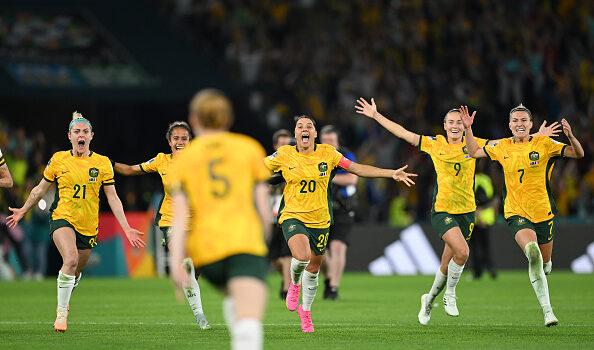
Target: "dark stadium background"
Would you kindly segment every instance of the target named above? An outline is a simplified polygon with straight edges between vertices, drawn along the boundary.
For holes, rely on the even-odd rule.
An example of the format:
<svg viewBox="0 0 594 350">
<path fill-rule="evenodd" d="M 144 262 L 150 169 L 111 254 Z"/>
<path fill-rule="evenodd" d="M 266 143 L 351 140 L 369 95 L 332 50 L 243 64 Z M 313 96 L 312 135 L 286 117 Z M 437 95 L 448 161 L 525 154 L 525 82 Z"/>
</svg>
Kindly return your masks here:
<svg viewBox="0 0 594 350">
<path fill-rule="evenodd" d="M 215 87 L 225 91 L 233 100 L 237 120 L 232 130 L 254 136 L 270 151 L 272 134 L 278 127 L 292 128 L 292 116 L 309 113 L 322 124 L 336 124 L 343 132 L 343 144 L 354 151 L 361 162 L 389 168 L 407 164 L 421 176 L 415 188 L 408 190 L 390 181 L 360 181 L 358 223 L 426 222 L 431 204 L 433 173 L 431 162 L 408 145 L 389 135 L 373 122 L 353 113 L 356 97 L 375 97 L 381 112 L 414 132 L 433 135 L 440 133 L 444 112 L 463 103 L 478 111 L 475 132 L 478 137 L 495 138 L 510 136 L 507 126 L 509 109 L 521 102 L 533 110 L 535 133 L 543 119 L 553 122 L 567 117 L 587 156 L 579 161 L 559 161 L 553 175 L 553 189 L 562 221 L 587 226 L 594 217 L 594 78 L 594 4 L 587 1 L 362 1 L 218 1 L 180 0 L 124 1 L 26 0 L 1 2 L 0 17 L 0 146 L 11 168 L 14 161 L 26 168 L 15 189 L 2 191 L 1 209 L 21 204 L 28 192 L 25 184 L 38 182 L 40 171 L 53 152 L 70 148 L 65 134 L 74 109 L 92 121 L 95 135 L 90 148 L 119 162 L 136 164 L 168 150 L 164 135 L 168 122 L 186 119 L 188 100 L 200 88 Z M 118 177 L 117 188 L 126 210 L 147 210 L 152 193 L 162 188 L 158 176 Z M 501 193 L 502 178 L 498 168 L 482 160 L 495 183 L 497 193 Z M 401 211 L 390 210 L 393 200 L 401 196 L 407 206 Z"/>
</svg>

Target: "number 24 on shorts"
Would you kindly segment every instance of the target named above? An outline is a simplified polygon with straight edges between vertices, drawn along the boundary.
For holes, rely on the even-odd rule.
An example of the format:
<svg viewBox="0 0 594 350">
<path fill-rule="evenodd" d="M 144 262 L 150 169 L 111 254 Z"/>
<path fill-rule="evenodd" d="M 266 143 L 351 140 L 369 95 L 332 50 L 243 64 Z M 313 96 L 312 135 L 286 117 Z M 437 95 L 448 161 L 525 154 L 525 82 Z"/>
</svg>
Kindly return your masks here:
<svg viewBox="0 0 594 350">
<path fill-rule="evenodd" d="M 329 232 L 325 234 L 320 234 L 318 238 L 318 242 L 317 247 L 321 250 L 323 250 L 326 246 L 328 240 Z"/>
</svg>

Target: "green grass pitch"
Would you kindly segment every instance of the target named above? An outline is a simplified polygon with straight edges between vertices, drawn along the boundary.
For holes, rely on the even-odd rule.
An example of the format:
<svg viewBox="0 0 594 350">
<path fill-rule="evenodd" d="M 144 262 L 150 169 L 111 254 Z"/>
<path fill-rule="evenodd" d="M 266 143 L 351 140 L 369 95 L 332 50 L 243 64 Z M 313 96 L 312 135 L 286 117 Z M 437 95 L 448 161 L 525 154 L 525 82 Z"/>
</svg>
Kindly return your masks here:
<svg viewBox="0 0 594 350">
<path fill-rule="evenodd" d="M 322 298 L 322 282 L 312 309 L 315 334 L 302 334 L 297 312 L 289 312 L 278 296 L 279 278 L 275 273 L 269 276 L 270 294 L 264 324 L 266 349 L 438 349 L 443 348 L 466 349 L 594 349 L 594 275 L 577 275 L 555 269 L 549 277 L 551 300 L 560 323 L 558 327 L 546 328 L 543 324 L 543 316 L 525 271 L 501 272 L 497 280 L 466 281 L 467 272 L 462 278 L 457 290 L 460 316 L 455 318 L 446 315 L 441 305 L 435 308 L 429 326 L 421 326 L 417 321 L 421 295 L 430 288 L 433 276 L 389 277 L 376 277 L 360 273 L 347 273 L 343 279 L 339 301 L 327 301 Z M 92 278 L 85 276 L 71 299 L 67 333 L 54 333 L 52 326 L 56 304 L 56 283 L 54 278 L 40 283 L 30 282 L 0 283 L 0 349 L 229 349 L 229 337 L 221 312 L 222 297 L 207 282 L 200 282 L 205 312 L 214 329 L 200 332 L 188 306 L 175 300 L 171 283 L 165 279 L 137 280 Z"/>
</svg>

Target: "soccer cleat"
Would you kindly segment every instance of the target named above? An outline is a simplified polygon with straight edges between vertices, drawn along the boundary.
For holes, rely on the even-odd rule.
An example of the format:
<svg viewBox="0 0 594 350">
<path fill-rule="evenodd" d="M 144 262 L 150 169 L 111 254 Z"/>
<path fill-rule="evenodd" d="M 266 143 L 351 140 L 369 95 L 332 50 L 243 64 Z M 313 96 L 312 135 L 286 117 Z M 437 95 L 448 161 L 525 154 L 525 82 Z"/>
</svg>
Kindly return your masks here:
<svg viewBox="0 0 594 350">
<path fill-rule="evenodd" d="M 545 312 L 544 317 L 545 324 L 547 327 L 556 326 L 558 325 L 558 320 L 555 316 L 552 310 L 550 311 Z"/>
<path fill-rule="evenodd" d="M 311 311 L 305 311 L 303 310 L 301 304 L 297 310 L 297 312 L 301 320 L 301 327 L 303 332 L 314 332 L 313 321 L 312 323 L 311 315 Z"/>
<path fill-rule="evenodd" d="M 286 305 L 289 311 L 294 311 L 297 309 L 299 302 L 301 285 L 297 286 L 294 285 L 292 281 L 291 281 L 289 289 L 287 293 L 286 301 Z"/>
<path fill-rule="evenodd" d="M 430 321 L 433 301 L 430 294 L 424 294 L 421 298 L 421 308 L 419 312 L 418 317 L 419 323 L 423 325 L 427 325 L 429 321 Z"/>
<path fill-rule="evenodd" d="M 338 300 L 338 288 L 336 287 L 330 287 L 327 293 L 325 293 L 324 298 L 324 299 L 329 300 Z"/>
<path fill-rule="evenodd" d="M 54 325 L 54 330 L 57 332 L 65 332 L 67 328 L 67 321 L 68 311 L 57 311 L 57 316 Z"/>
<path fill-rule="evenodd" d="M 455 295 L 445 294 L 444 295 L 443 301 L 444 303 L 444 309 L 447 314 L 451 316 L 455 317 L 459 316 L 459 312 L 457 307 L 456 302 L 457 297 Z"/>
<path fill-rule="evenodd" d="M 207 320 L 204 314 L 203 313 L 201 314 L 196 315 L 196 319 L 197 323 L 201 330 L 205 330 L 210 329 L 212 328 L 208 321 Z"/>
</svg>

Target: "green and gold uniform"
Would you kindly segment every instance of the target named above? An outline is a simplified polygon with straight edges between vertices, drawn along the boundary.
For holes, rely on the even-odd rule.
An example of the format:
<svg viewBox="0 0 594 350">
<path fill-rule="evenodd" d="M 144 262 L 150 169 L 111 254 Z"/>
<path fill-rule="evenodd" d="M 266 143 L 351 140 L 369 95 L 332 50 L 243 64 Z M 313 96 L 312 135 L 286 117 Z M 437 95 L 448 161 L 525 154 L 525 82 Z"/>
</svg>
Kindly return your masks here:
<svg viewBox="0 0 594 350">
<path fill-rule="evenodd" d="M 75 157 L 71 151 L 62 151 L 54 154 L 48 163 L 43 175 L 44 180 L 50 182 L 56 182 L 57 188 L 54 201 L 51 207 L 50 234 L 60 227 L 71 227 L 77 233 L 77 248 L 82 249 L 89 249 L 97 245 L 99 201 L 99 192 L 102 186 L 115 185 L 114 174 L 109 158 L 92 152 L 86 157 Z"/>
<path fill-rule="evenodd" d="M 286 145 L 281 147 L 273 154 L 264 159 L 266 166 L 273 172 L 281 171 L 286 183 L 279 209 L 279 223 L 283 229 L 283 233 L 287 241 L 294 235 L 299 233 L 306 234 L 309 238 L 311 249 L 318 255 L 324 254 L 328 238 L 329 228 L 332 223 L 332 211 L 331 182 L 338 166 L 347 169 L 351 162 L 347 159 L 332 146 L 324 144 L 316 144 L 312 153 L 304 154 L 299 152 L 297 146 Z"/>
<path fill-rule="evenodd" d="M 513 138 L 502 139 L 498 143 L 484 147 L 485 152 L 491 160 L 499 162 L 503 168 L 505 185 L 503 193 L 504 203 L 504 214 L 511 232 L 515 235 L 519 229 L 532 228 L 537 234 L 539 244 L 548 243 L 554 238 L 553 219 L 557 211 L 550 187 L 550 179 L 556 159 L 563 156 L 566 144 L 554 140 L 547 136 L 538 136 L 530 137 L 529 141 L 524 143 L 516 143 Z"/>
<path fill-rule="evenodd" d="M 254 204 L 254 189 L 255 185 L 268 179 L 271 175 L 262 162 L 265 152 L 261 145 L 255 140 L 245 135 L 227 132 L 222 132 L 195 138 L 175 160 L 169 169 L 169 191 L 172 195 L 181 190 L 187 195 L 189 207 L 192 214 L 186 241 L 186 249 L 189 256 L 209 280 L 217 285 L 222 285 L 230 278 L 240 275 L 248 275 L 263 279 L 266 272 L 266 261 L 267 249 L 263 234 L 262 225 Z"/>
<path fill-rule="evenodd" d="M 170 227 L 173 223 L 173 203 L 170 194 L 167 189 L 169 188 L 168 170 L 173 160 L 173 154 L 158 153 L 155 157 L 143 163 L 139 164 L 141 170 L 146 173 L 158 173 L 161 177 L 164 189 L 164 196 L 159 204 L 158 213 L 155 219 L 155 225 L 162 227 Z"/>
<path fill-rule="evenodd" d="M 436 181 L 434 190 L 431 217 L 432 225 L 441 238 L 452 227 L 458 226 L 466 239 L 470 239 L 474 225 L 474 212 L 476 208 L 474 190 L 474 179 L 476 160 L 469 156 L 464 138 L 459 144 L 450 144 L 443 135 L 436 136 L 420 136 L 418 148 L 422 152 L 430 156 L 436 173 Z M 482 147 L 488 143 L 486 139 L 475 138 Z"/>
</svg>

